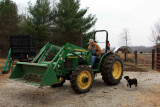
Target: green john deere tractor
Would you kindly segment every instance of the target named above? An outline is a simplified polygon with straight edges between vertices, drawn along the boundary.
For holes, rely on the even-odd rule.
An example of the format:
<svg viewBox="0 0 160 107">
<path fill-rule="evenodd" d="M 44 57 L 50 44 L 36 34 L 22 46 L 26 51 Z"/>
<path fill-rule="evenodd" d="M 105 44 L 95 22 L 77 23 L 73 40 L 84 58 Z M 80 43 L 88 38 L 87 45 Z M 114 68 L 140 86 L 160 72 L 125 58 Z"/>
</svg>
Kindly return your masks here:
<svg viewBox="0 0 160 107">
<path fill-rule="evenodd" d="M 39 53 L 31 63 L 21 62 L 17 62 L 15 67 L 9 78 L 11 79 L 23 81 L 27 81 L 33 83 L 37 83 L 41 86 L 47 86 L 58 87 L 62 86 L 65 82 L 65 80 L 70 80 L 71 86 L 74 91 L 78 93 L 84 93 L 89 91 L 92 86 L 94 78 L 94 75 L 101 72 L 102 78 L 106 84 L 111 85 L 115 85 L 119 84 L 120 80 L 122 79 L 123 69 L 123 65 L 121 60 L 119 56 L 111 52 L 107 52 L 109 48 L 108 33 L 106 30 L 98 30 L 100 31 L 96 31 L 94 35 L 94 39 L 97 32 L 106 32 L 106 51 L 104 54 L 103 52 L 101 58 L 96 61 L 94 65 L 94 68 L 91 67 L 91 60 L 92 54 L 90 51 L 80 47 L 74 45 L 69 43 L 66 43 L 63 47 L 59 47 L 48 43 L 41 49 Z M 51 55 L 52 53 L 53 59 L 50 61 L 46 61 L 47 56 Z"/>
</svg>

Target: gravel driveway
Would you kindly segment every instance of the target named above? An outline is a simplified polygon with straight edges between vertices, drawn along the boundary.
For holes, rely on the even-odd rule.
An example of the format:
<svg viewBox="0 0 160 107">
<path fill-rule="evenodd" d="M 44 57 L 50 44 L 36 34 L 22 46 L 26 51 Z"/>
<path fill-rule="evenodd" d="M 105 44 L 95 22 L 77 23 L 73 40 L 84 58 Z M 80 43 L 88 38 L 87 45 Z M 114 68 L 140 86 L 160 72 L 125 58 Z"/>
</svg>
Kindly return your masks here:
<svg viewBox="0 0 160 107">
<path fill-rule="evenodd" d="M 0 107 L 37 107 L 41 106 L 48 107 L 90 107 L 160 107 L 160 73 L 152 72 L 124 72 L 124 76 L 127 75 L 131 77 L 136 77 L 138 80 L 138 88 L 132 87 L 132 90 L 130 90 L 126 87 L 127 81 L 122 78 L 121 82 L 119 85 L 115 86 L 109 86 L 105 85 L 101 78 L 101 75 L 98 75 L 95 79 L 94 85 L 93 86 L 90 91 L 90 92 L 83 94 L 76 94 L 71 88 L 69 80 L 65 83 L 63 87 L 58 88 L 54 88 L 48 87 L 38 88 L 38 86 L 34 86 L 23 83 L 19 83 L 19 82 L 6 79 L 2 80 L 1 80 L 3 76 L 0 76 Z"/>
</svg>

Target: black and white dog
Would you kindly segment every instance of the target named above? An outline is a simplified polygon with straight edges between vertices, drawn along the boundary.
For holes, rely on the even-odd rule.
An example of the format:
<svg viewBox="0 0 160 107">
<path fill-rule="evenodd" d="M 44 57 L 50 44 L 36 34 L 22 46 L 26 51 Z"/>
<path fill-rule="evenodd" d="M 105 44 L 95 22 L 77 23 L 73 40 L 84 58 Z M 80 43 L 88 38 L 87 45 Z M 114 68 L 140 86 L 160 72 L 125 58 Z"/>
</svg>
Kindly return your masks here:
<svg viewBox="0 0 160 107">
<path fill-rule="evenodd" d="M 127 84 L 127 88 L 129 84 L 130 88 L 131 91 L 131 85 L 135 85 L 136 88 L 137 86 L 138 82 L 137 84 L 137 79 L 136 78 L 130 79 L 129 76 L 125 76 L 124 78 L 126 79 L 128 83 Z"/>
</svg>

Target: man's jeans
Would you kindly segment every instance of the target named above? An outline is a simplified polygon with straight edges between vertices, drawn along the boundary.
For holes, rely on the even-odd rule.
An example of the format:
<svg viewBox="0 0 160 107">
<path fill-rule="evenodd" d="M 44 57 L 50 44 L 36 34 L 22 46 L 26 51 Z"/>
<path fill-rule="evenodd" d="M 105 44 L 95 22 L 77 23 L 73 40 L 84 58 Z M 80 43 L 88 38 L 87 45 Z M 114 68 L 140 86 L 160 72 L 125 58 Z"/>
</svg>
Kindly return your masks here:
<svg viewBox="0 0 160 107">
<path fill-rule="evenodd" d="M 92 68 L 95 62 L 98 57 L 99 56 L 92 56 Z"/>
</svg>

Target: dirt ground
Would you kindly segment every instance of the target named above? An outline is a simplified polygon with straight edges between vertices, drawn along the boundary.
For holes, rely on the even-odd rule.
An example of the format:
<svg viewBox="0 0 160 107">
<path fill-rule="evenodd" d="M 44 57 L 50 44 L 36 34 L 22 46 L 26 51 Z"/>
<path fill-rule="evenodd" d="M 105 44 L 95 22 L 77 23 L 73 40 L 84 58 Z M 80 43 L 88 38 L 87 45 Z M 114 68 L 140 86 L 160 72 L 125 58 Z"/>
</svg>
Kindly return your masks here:
<svg viewBox="0 0 160 107">
<path fill-rule="evenodd" d="M 124 72 L 124 75 L 128 75 L 131 77 L 136 77 L 138 80 L 138 88 L 132 87 L 132 90 L 130 90 L 126 86 L 127 82 L 123 79 L 122 79 L 120 84 L 116 86 L 109 86 L 105 85 L 101 78 L 99 74 L 95 79 L 94 84 L 90 91 L 90 92 L 83 94 L 76 94 L 72 89 L 68 80 L 63 87 L 58 88 L 54 88 L 48 87 L 38 88 L 38 86 L 35 86 L 11 80 L 8 79 L 9 75 L 9 74 L 1 76 L 0 77 L 0 107 L 40 107 L 73 107 L 91 107 L 89 106 L 96 107 L 160 107 L 160 73 L 154 72 Z"/>
<path fill-rule="evenodd" d="M 63 87 L 57 88 L 52 88 L 48 86 L 49 87 L 38 88 L 38 86 L 28 84 L 16 81 L 10 80 L 8 79 L 10 74 L 2 75 L 0 77 L 0 107 L 65 107 L 118 107 L 160 107 L 160 72 L 150 71 L 145 72 L 131 71 L 133 72 L 124 71 L 124 76 L 128 75 L 132 78 L 137 78 L 138 82 L 138 87 L 136 88 L 132 85 L 132 90 L 129 90 L 126 85 L 127 84 L 126 80 L 122 79 L 119 85 L 113 86 L 109 86 L 104 84 L 103 80 L 101 79 L 101 75 L 99 75 L 95 78 L 93 86 L 90 91 L 90 92 L 82 94 L 78 94 L 73 91 L 70 85 L 70 82 L 68 81 L 67 80 Z M 2 70 L 1 66 L 0 70 Z"/>
<path fill-rule="evenodd" d="M 133 65 L 135 64 L 130 64 L 124 63 L 123 69 L 125 70 L 123 71 L 128 71 L 133 72 L 131 71 L 138 72 L 148 72 L 148 70 L 138 66 Z"/>
</svg>

